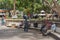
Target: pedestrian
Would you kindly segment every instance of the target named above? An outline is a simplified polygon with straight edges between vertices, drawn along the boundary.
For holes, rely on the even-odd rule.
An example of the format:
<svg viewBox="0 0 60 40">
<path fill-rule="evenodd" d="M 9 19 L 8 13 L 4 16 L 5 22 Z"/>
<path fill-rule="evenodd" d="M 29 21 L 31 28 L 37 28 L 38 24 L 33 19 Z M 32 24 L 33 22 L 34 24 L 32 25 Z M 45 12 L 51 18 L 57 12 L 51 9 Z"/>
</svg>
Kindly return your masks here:
<svg viewBox="0 0 60 40">
<path fill-rule="evenodd" d="M 25 20 L 24 31 L 27 32 L 28 32 L 28 22 L 29 21 Z"/>
<path fill-rule="evenodd" d="M 27 32 L 28 32 L 28 19 L 27 21 L 28 18 L 26 14 L 24 24 L 24 31 Z"/>
<path fill-rule="evenodd" d="M 5 25 L 6 23 L 5 17 L 3 16 L 2 17 L 2 18 L 1 22 L 2 20 L 2 25 Z"/>
<path fill-rule="evenodd" d="M 56 24 L 54 23 L 52 23 L 51 28 L 52 31 L 55 32 L 56 32 Z"/>
</svg>

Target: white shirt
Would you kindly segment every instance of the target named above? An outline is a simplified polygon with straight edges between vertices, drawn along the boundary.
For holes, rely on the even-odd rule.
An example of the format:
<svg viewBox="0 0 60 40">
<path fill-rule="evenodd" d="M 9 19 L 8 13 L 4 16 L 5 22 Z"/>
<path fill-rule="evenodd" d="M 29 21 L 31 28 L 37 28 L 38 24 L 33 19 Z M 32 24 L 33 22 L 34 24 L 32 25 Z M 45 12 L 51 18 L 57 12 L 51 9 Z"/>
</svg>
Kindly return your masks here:
<svg viewBox="0 0 60 40">
<path fill-rule="evenodd" d="M 54 30 L 52 31 L 56 30 L 56 25 L 54 23 L 51 27 L 51 30 Z"/>
</svg>

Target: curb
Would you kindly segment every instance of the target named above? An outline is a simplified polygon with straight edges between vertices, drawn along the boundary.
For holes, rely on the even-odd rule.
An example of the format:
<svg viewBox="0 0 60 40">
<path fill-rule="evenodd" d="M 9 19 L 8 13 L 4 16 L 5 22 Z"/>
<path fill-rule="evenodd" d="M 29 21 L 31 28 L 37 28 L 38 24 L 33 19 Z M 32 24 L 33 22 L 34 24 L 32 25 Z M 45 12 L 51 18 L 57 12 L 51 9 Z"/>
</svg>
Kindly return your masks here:
<svg viewBox="0 0 60 40">
<path fill-rule="evenodd" d="M 52 32 L 50 34 L 51 38 L 52 37 L 56 39 L 56 40 L 60 40 L 60 35 L 58 33 Z"/>
</svg>

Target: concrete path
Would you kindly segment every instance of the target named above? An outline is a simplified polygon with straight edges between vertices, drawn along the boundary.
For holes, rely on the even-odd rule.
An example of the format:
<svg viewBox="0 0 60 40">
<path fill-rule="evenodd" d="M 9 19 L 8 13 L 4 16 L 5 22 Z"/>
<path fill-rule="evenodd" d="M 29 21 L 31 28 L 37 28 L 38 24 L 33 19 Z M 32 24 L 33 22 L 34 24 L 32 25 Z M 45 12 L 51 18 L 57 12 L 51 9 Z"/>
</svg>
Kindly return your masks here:
<svg viewBox="0 0 60 40">
<path fill-rule="evenodd" d="M 49 36 L 41 36 L 43 35 L 38 33 L 41 33 L 36 30 L 29 30 L 29 32 L 24 32 L 23 29 L 2 29 L 4 30 L 0 30 L 0 40 L 55 40 L 55 39 Z"/>
</svg>

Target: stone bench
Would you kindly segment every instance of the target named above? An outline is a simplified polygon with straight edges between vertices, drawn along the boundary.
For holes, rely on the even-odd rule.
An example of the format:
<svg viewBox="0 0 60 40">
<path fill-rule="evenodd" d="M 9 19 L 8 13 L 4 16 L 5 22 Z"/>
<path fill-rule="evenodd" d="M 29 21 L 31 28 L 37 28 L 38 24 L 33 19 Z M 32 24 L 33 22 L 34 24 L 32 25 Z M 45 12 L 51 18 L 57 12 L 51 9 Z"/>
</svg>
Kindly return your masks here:
<svg viewBox="0 0 60 40">
<path fill-rule="evenodd" d="M 57 40 L 60 40 L 60 34 L 53 32 L 51 32 L 51 35 L 49 36 L 51 36 Z"/>
</svg>

